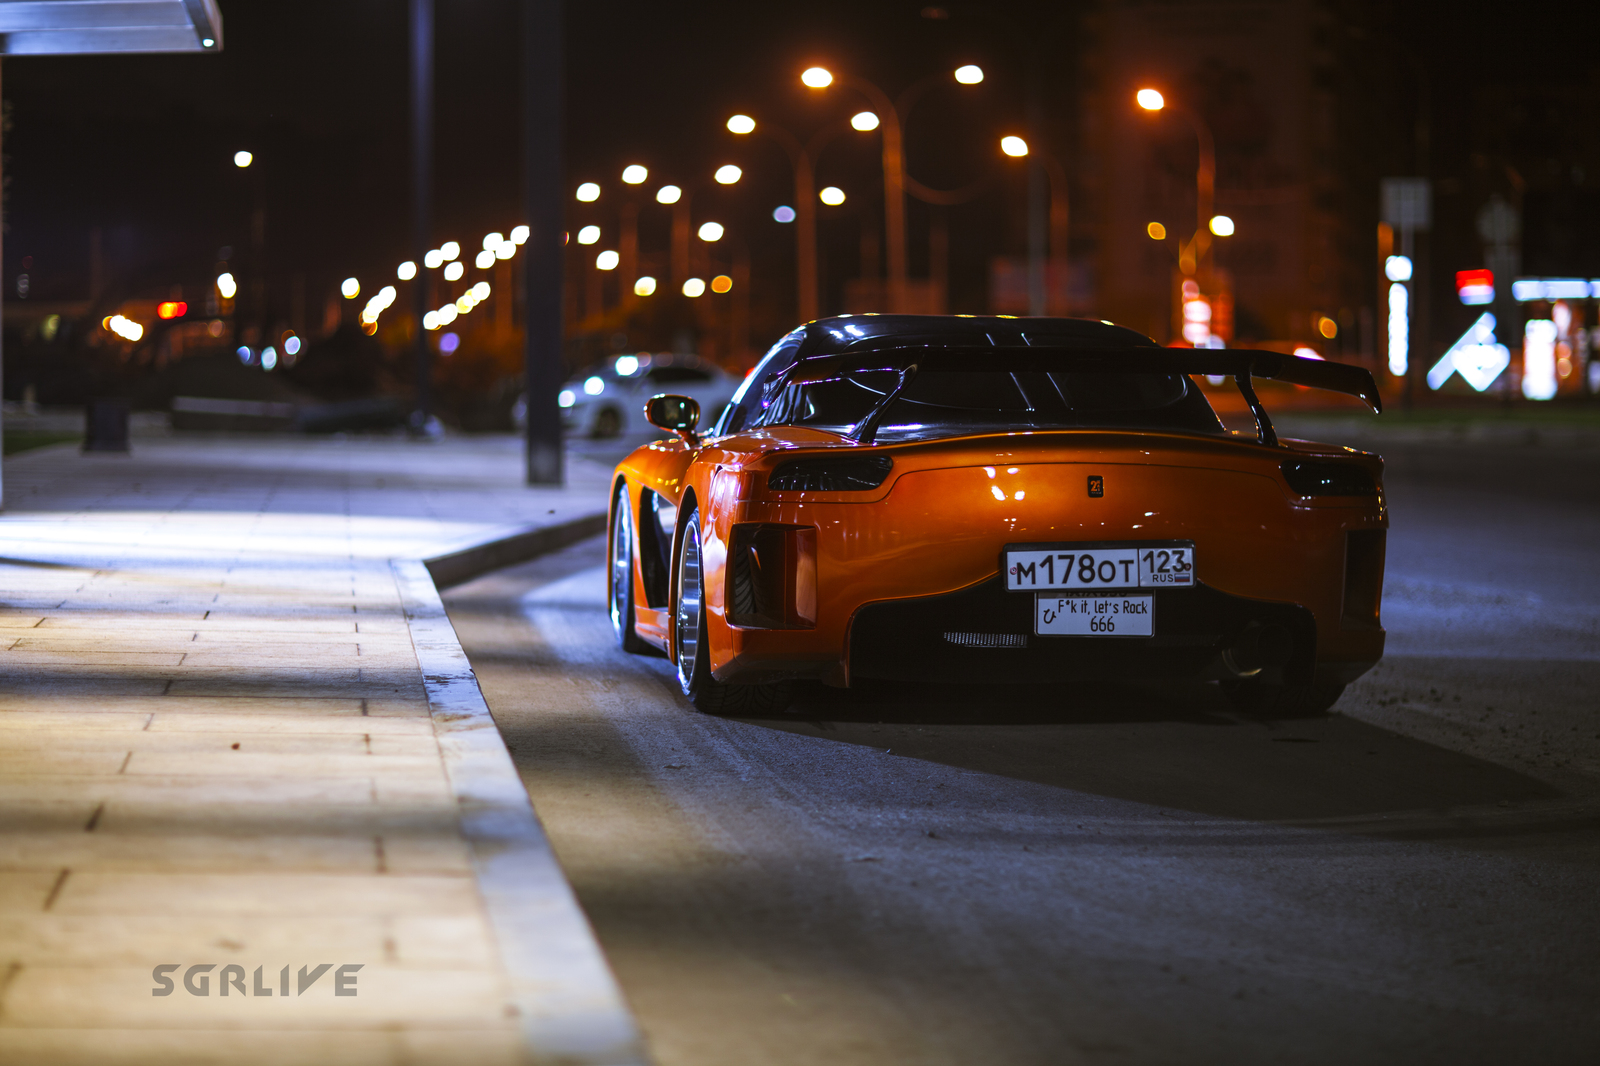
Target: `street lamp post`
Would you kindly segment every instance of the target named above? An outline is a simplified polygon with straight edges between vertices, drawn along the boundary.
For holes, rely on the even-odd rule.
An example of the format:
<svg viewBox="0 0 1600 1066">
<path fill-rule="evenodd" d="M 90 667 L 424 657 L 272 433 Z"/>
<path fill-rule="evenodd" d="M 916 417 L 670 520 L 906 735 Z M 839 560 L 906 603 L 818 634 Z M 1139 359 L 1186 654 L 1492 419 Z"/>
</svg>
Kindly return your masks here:
<svg viewBox="0 0 1600 1066">
<path fill-rule="evenodd" d="M 873 83 L 852 74 L 839 77 L 841 84 L 856 91 L 866 98 L 881 118 L 883 170 L 889 299 L 890 310 L 898 312 L 904 310 L 907 278 L 907 257 L 904 196 L 905 176 L 901 118 L 892 100 Z M 811 67 L 801 75 L 802 83 L 813 89 L 825 89 L 837 79 L 823 67 Z"/>
<path fill-rule="evenodd" d="M 562 0 L 524 0 L 523 31 L 525 153 L 524 186 L 528 216 L 527 262 L 524 270 L 526 429 L 525 448 L 526 482 L 531 485 L 560 485 L 565 480 L 558 396 L 564 374 L 563 272 L 564 162 L 562 157 L 564 92 L 564 25 Z"/>
<path fill-rule="evenodd" d="M 1036 150 L 1032 144 L 1020 137 L 1008 136 L 1001 139 L 1001 152 L 1012 158 L 1028 158 L 1029 228 L 1029 270 L 1028 274 L 1029 314 L 1037 316 L 1048 315 L 1045 237 L 1047 231 L 1050 246 L 1056 250 L 1056 258 L 1064 269 L 1070 229 L 1070 195 L 1066 171 L 1056 159 L 1046 151 Z M 1044 175 L 1044 204 L 1039 203 L 1037 197 L 1038 175 Z M 1047 229 L 1039 220 L 1048 217 Z"/>
<path fill-rule="evenodd" d="M 849 126 L 840 123 L 824 128 L 804 143 L 787 130 L 769 123 L 761 123 L 759 130 L 779 143 L 790 157 L 794 172 L 797 261 L 797 293 L 799 318 L 808 323 L 819 316 L 816 221 L 815 160 L 825 144 Z M 759 129 L 757 124 L 749 115 L 733 115 L 726 124 L 729 131 L 739 135 L 746 135 Z"/>
<path fill-rule="evenodd" d="M 908 306 L 908 265 L 905 220 L 905 194 L 909 185 L 921 198 L 932 203 L 957 203 L 966 197 L 966 189 L 947 194 L 921 186 L 907 175 L 903 146 L 903 129 L 912 105 L 929 88 L 943 79 L 944 75 L 924 79 L 908 88 L 896 102 L 873 83 L 853 75 L 835 76 L 824 67 L 811 67 L 801 75 L 802 84 L 814 89 L 828 88 L 835 80 L 865 97 L 875 110 L 879 124 L 855 127 L 864 130 L 879 128 L 882 132 L 882 163 L 885 197 L 885 221 L 890 311 L 903 312 Z M 980 84 L 984 76 L 978 67 L 969 65 L 958 69 L 953 76 L 960 85 Z"/>
<path fill-rule="evenodd" d="M 1197 226 L 1191 242 L 1180 254 L 1180 271 L 1193 277 L 1210 265 L 1207 261 L 1211 242 L 1210 222 L 1214 210 L 1215 153 L 1214 140 L 1209 126 L 1197 112 L 1183 105 L 1168 102 L 1160 92 L 1150 87 L 1137 91 L 1136 100 L 1140 108 L 1153 113 L 1169 108 L 1189 122 L 1197 138 L 1198 147 L 1197 186 Z"/>
<path fill-rule="evenodd" d="M 433 151 L 433 44 L 434 10 L 433 0 L 411 0 L 413 162 L 413 259 L 420 266 L 424 263 L 431 245 L 432 155 Z M 412 432 L 426 433 L 429 416 L 431 355 L 423 319 L 429 311 L 430 286 L 420 270 L 412 287 L 414 322 L 414 356 L 417 393 Z"/>
</svg>

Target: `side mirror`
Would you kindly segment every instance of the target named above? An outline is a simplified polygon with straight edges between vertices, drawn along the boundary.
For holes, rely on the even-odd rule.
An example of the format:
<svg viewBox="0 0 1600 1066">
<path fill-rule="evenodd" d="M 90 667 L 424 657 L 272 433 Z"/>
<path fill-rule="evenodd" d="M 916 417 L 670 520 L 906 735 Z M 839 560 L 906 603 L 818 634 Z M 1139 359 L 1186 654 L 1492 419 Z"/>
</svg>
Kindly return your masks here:
<svg viewBox="0 0 1600 1066">
<path fill-rule="evenodd" d="M 691 397 L 669 394 L 659 394 L 651 398 L 645 406 L 644 413 L 647 421 L 656 427 L 674 432 L 692 447 L 698 444 L 694 429 L 700 419 L 699 403 Z"/>
</svg>

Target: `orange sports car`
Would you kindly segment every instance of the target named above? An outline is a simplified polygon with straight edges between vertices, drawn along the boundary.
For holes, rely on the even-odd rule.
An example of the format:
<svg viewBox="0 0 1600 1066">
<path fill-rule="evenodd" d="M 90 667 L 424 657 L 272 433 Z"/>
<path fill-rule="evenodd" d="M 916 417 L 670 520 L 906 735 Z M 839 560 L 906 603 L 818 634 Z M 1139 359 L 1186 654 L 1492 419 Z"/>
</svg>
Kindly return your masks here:
<svg viewBox="0 0 1600 1066">
<path fill-rule="evenodd" d="M 647 419 L 677 436 L 638 448 L 617 467 L 610 511 L 608 608 L 622 648 L 667 653 L 690 700 L 705 712 L 755 714 L 782 709 L 801 678 L 844 687 L 861 678 L 988 684 L 1161 677 L 1219 681 L 1239 707 L 1260 712 L 1317 712 L 1381 658 L 1386 635 L 1379 618 L 1387 520 L 1378 456 L 1346 448 L 1279 439 L 1251 384 L 1263 378 L 1346 393 L 1381 409 L 1374 379 L 1362 368 L 1264 351 L 1171 349 L 1129 329 L 1089 320 L 869 315 L 819 319 L 787 334 L 765 355 L 713 427 L 699 436 L 697 404 L 687 397 L 657 395 L 647 404 Z M 1255 434 L 1229 433 L 1191 375 L 1232 376 L 1255 418 Z"/>
</svg>

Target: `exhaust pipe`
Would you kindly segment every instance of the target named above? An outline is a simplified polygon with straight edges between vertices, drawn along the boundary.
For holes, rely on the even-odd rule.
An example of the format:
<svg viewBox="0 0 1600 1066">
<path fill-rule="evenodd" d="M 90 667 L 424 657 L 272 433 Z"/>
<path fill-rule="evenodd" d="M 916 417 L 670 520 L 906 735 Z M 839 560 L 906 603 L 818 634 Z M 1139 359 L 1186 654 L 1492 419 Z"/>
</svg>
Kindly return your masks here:
<svg viewBox="0 0 1600 1066">
<path fill-rule="evenodd" d="M 1293 637 L 1286 628 L 1279 626 L 1264 626 L 1251 621 L 1221 654 L 1223 665 L 1237 678 L 1255 677 L 1265 669 L 1283 667 L 1289 662 L 1293 649 Z"/>
</svg>

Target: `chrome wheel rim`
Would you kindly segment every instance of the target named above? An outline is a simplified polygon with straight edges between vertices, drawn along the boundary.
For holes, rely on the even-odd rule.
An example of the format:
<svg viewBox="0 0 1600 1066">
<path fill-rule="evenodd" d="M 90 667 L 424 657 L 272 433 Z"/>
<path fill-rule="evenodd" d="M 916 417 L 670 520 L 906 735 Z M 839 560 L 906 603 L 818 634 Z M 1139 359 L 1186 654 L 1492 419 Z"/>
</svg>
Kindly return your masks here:
<svg viewBox="0 0 1600 1066">
<path fill-rule="evenodd" d="M 626 625 L 633 620 L 624 617 L 627 611 L 629 586 L 632 577 L 631 570 L 631 513 L 626 492 L 620 493 L 612 539 L 610 614 L 614 630 L 619 639 L 624 635 Z"/>
<path fill-rule="evenodd" d="M 680 683 L 687 693 L 691 685 L 698 649 L 698 642 L 701 617 L 700 543 L 697 520 L 691 520 L 685 527 L 682 553 L 680 557 L 678 606 L 675 615 L 675 646 Z"/>
</svg>

